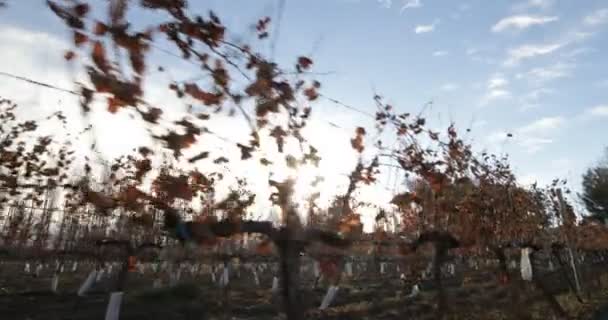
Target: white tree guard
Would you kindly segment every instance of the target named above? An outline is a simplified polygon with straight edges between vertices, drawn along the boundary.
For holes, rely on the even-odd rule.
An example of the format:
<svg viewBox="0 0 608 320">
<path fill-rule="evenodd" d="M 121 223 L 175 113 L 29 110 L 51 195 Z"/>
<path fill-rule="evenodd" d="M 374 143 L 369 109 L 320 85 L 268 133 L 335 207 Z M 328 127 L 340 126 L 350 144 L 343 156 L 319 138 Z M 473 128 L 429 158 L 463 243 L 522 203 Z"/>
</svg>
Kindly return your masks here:
<svg viewBox="0 0 608 320">
<path fill-rule="evenodd" d="M 529 256 L 530 252 L 530 248 L 523 248 L 521 251 L 521 255 L 520 268 L 522 279 L 526 281 L 531 281 L 533 276 L 532 271 L 532 267 Z"/>
<path fill-rule="evenodd" d="M 143 275 L 145 271 L 145 267 L 144 264 L 138 262 L 136 266 L 136 269 L 137 267 L 139 273 Z"/>
<path fill-rule="evenodd" d="M 96 279 L 97 274 L 97 270 L 93 270 L 88 276 L 81 286 L 78 291 L 78 296 L 84 296 L 90 289 L 94 283 Z"/>
<path fill-rule="evenodd" d="M 224 287 L 228 285 L 229 281 L 229 270 L 228 266 L 225 266 L 223 269 L 222 275 L 221 276 L 219 282 L 220 287 Z"/>
<path fill-rule="evenodd" d="M 55 273 L 51 280 L 51 291 L 55 293 L 56 291 L 57 293 L 58 281 L 59 283 L 59 278 L 57 273 Z"/>
<path fill-rule="evenodd" d="M 353 274 L 352 262 L 347 262 L 345 265 L 345 271 L 348 276 L 352 276 Z"/>
<path fill-rule="evenodd" d="M 276 276 L 274 277 L 273 278 L 271 290 L 274 294 L 275 293 L 279 290 L 279 280 Z"/>
<path fill-rule="evenodd" d="M 119 320 L 121 303 L 122 303 L 123 292 L 113 292 L 110 296 L 109 302 L 107 306 L 105 317 L 105 320 Z"/>
<path fill-rule="evenodd" d="M 313 265 L 314 274 L 315 278 L 318 278 L 320 273 L 320 268 L 319 263 L 318 261 L 314 261 L 314 267 Z"/>
<path fill-rule="evenodd" d="M 385 273 L 385 264 L 386 263 L 382 262 L 380 264 L 380 273 L 383 274 Z"/>
<path fill-rule="evenodd" d="M 24 266 L 24 270 L 22 270 L 26 273 L 30 273 L 31 269 L 30 271 L 30 264 L 28 263 L 27 262 Z"/>
<path fill-rule="evenodd" d="M 255 268 L 252 268 L 253 278 L 254 276 L 254 281 L 257 287 L 258 286 L 260 285 L 260 282 L 257 271 L 256 272 Z"/>
<path fill-rule="evenodd" d="M 103 268 L 100 269 L 100 270 L 96 272 L 95 282 L 98 282 L 102 280 L 105 272 Z"/>
<path fill-rule="evenodd" d="M 406 298 L 413 298 L 419 295 L 420 291 L 418 284 L 416 284 L 412 287 L 412 291 L 411 292 Z"/>
<path fill-rule="evenodd" d="M 323 310 L 329 307 L 333 301 L 337 292 L 339 287 L 337 286 L 333 286 L 333 285 L 329 287 L 327 292 L 319 308 L 321 310 Z"/>
</svg>

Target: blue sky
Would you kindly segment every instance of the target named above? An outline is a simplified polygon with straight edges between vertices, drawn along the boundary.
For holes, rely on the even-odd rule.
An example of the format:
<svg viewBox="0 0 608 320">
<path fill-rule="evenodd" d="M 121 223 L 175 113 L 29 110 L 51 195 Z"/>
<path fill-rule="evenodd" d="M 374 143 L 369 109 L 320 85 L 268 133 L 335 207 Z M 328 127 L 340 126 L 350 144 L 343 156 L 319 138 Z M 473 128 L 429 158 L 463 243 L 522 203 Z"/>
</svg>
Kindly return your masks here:
<svg viewBox="0 0 608 320">
<path fill-rule="evenodd" d="M 402 111 L 418 112 L 426 102 L 434 102 L 426 113 L 434 128 L 446 128 L 452 120 L 463 130 L 471 125 L 473 130 L 468 136 L 480 151 L 485 148 L 492 152 L 507 152 L 521 181 L 547 183 L 556 176 L 570 179 L 570 188 L 579 189 L 581 172 L 600 157 L 608 140 L 608 61 L 605 57 L 608 46 L 608 2 L 600 0 L 540 0 L 498 1 L 470 0 L 456 1 L 422 0 L 393 1 L 385 0 L 285 0 L 274 55 L 279 62 L 289 65 L 301 54 L 313 56 L 315 71 L 332 73 L 319 77 L 323 84 L 323 94 L 363 110 L 374 112 L 373 95 L 376 91 Z M 44 1 L 11 1 L 8 8 L 0 11 L 0 48 L 5 55 L 9 48 L 12 53 L 0 62 L 0 71 L 7 71 L 70 86 L 75 72 L 60 59 L 64 51 L 54 49 L 69 48 L 68 30 L 45 8 Z M 346 173 L 354 155 L 347 150 L 335 151 L 334 142 L 345 144 L 357 125 L 372 126 L 372 120 L 324 100 L 314 107 L 318 130 L 336 130 L 318 137 L 330 165 L 324 172 L 340 170 Z M 203 14 L 209 9 L 216 11 L 236 39 L 252 39 L 250 27 L 261 16 L 270 15 L 276 22 L 280 0 L 216 0 L 212 1 L 193 1 L 192 10 Z M 173 57 L 157 53 L 164 65 L 175 68 L 177 76 L 192 74 L 193 70 Z M 17 91 L 33 89 L 0 78 L 0 95 L 9 96 Z M 117 154 L 132 147 L 125 139 L 123 148 L 117 148 L 116 132 L 107 131 L 105 147 Z M 153 16 L 136 11 L 131 15 L 144 26 Z M 269 52 L 272 39 L 261 45 L 261 51 Z M 31 105 L 36 101 L 29 95 L 22 103 Z M 37 97 L 56 93 L 35 91 Z M 337 124 L 342 129 L 329 128 L 328 121 Z M 68 105 L 69 97 L 56 97 Z M 506 140 L 506 132 L 515 136 Z M 106 121 L 117 121 L 100 115 Z"/>
</svg>

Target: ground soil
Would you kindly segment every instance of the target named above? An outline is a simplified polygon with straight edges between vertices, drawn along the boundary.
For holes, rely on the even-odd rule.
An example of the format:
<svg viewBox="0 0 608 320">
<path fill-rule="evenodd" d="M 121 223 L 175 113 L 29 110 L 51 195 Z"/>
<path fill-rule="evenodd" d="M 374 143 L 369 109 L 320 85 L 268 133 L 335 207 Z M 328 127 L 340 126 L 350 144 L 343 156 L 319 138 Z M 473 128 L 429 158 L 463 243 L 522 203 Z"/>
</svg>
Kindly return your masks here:
<svg viewBox="0 0 608 320">
<path fill-rule="evenodd" d="M 129 274 L 120 319 L 282 319 L 280 299 L 271 292 L 272 272 L 259 273 L 260 286 L 256 285 L 250 271 L 244 270 L 232 273 L 229 286 L 223 289 L 213 282 L 209 274 L 183 274 L 182 279 L 175 285 L 154 289 L 152 283 L 158 277 L 152 272 L 133 272 Z M 61 274 L 57 293 L 50 292 L 50 286 L 53 272 L 50 268 L 42 269 L 38 276 L 23 271 L 23 262 L 5 262 L 0 267 L 0 314 L 3 319 L 28 320 L 66 320 L 103 319 L 110 292 L 114 290 L 115 278 L 110 276 L 103 279 L 84 297 L 77 297 L 76 292 L 94 266 L 82 263 L 74 273 L 69 267 Z M 322 311 L 318 309 L 327 287 L 323 282 L 315 289 L 312 279 L 304 279 L 302 285 L 302 306 L 307 310 L 307 319 L 436 319 L 436 293 L 433 282 L 423 282 L 421 294 L 414 298 L 408 298 L 412 283 L 402 282 L 396 274 L 364 274 L 343 280 L 337 295 L 330 308 Z M 510 296 L 512 283 L 504 285 L 499 283 L 495 272 L 470 271 L 445 281 L 449 306 L 448 319 L 507 319 L 513 316 L 513 305 Z M 597 310 L 608 303 L 608 278 L 599 277 L 601 271 L 596 271 L 600 281 L 587 288 L 583 303 L 579 302 L 569 289 L 565 280 L 558 274 L 544 278 L 569 314 L 576 319 L 592 319 Z M 533 319 L 553 319 L 553 314 L 538 289 L 528 282 L 523 281 L 519 308 L 525 308 Z"/>
</svg>

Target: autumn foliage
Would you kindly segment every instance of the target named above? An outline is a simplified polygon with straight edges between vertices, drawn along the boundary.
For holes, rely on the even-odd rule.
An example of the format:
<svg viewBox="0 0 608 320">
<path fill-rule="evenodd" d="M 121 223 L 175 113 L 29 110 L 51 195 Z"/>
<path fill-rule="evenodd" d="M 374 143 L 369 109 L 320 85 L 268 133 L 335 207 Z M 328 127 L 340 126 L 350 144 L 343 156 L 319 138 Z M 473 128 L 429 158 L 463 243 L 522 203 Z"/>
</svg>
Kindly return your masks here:
<svg viewBox="0 0 608 320">
<path fill-rule="evenodd" d="M 237 141 L 231 146 L 240 152 L 240 161 L 253 161 L 259 166 L 272 167 L 281 163 L 294 171 L 304 165 L 318 166 L 322 160 L 316 148 L 308 142 L 302 131 L 321 96 L 322 84 L 308 73 L 315 67 L 312 57 L 298 56 L 291 67 L 283 68 L 255 50 L 255 44 L 239 44 L 231 42 L 228 29 L 216 14 L 192 15 L 185 0 L 109 1 L 107 21 L 95 21 L 87 1 L 49 1 L 48 6 L 72 33 L 74 48 L 64 53 L 65 59 L 86 71 L 87 79 L 77 85 L 83 115 L 85 119 L 101 98 L 106 111 L 113 114 L 129 110 L 137 114 L 141 125 L 160 131 L 149 130 L 154 146 L 142 146 L 132 153 L 110 162 L 106 191 L 92 186 L 84 179 L 70 179 L 76 167 L 90 177 L 93 164 L 88 157 L 77 161 L 70 143 L 46 136 L 30 137 L 39 128 L 35 121 L 19 121 L 15 113 L 16 105 L 9 100 L 0 100 L 0 186 L 3 190 L 0 200 L 4 203 L 16 198 L 37 200 L 43 189 L 36 186 L 61 187 L 67 190 L 66 200 L 74 207 L 94 207 L 96 214 L 109 215 L 115 210 L 123 210 L 133 217 L 134 224 L 148 228 L 153 226 L 152 208 L 190 218 L 208 245 L 217 245 L 223 239 L 250 232 L 266 236 L 253 250 L 257 254 L 267 256 L 279 253 L 286 260 L 294 249 L 298 253 L 314 246 L 321 252 L 330 253 L 362 250 L 386 255 L 411 256 L 425 243 L 434 243 L 437 252 L 466 249 L 482 251 L 488 248 L 501 248 L 517 243 L 541 243 L 556 229 L 567 234 L 578 245 L 596 249 L 608 244 L 608 234 L 603 226 L 584 225 L 584 237 L 579 239 L 575 213 L 557 202 L 558 181 L 547 188 L 525 187 L 518 183 L 506 157 L 478 152 L 461 137 L 454 123 L 440 133 L 429 129 L 423 114 L 399 113 L 380 96 L 374 96 L 377 141 L 371 141 L 369 129 L 357 126 L 349 143 L 361 158 L 350 174 L 345 192 L 337 196 L 328 210 L 322 210 L 315 202 L 319 195 L 309 197 L 307 222 L 302 220 L 292 198 L 294 181 L 268 181 L 272 203 L 281 213 L 279 228 L 266 221 L 253 221 L 251 212 L 256 200 L 256 191 L 250 189 L 244 179 L 237 178 L 224 198 L 217 200 L 214 194 L 224 176 L 220 171 L 202 172 L 196 166 L 202 162 L 230 166 L 232 162 L 221 151 L 210 148 L 183 159 L 194 146 L 205 145 L 206 137 L 213 134 L 204 123 L 214 120 L 215 114 L 238 115 L 245 120 L 249 132 L 248 141 Z M 167 116 L 167 108 L 146 103 L 145 81 L 152 65 L 150 52 L 158 49 L 156 39 L 167 41 L 180 58 L 197 66 L 209 81 L 175 81 L 166 88 L 167 94 L 202 105 L 203 111 L 188 111 L 177 121 Z M 385 158 L 398 164 L 400 174 L 410 181 L 407 192 L 396 194 L 376 216 L 376 230 L 368 235 L 363 233 L 362 213 L 369 205 L 357 200 L 357 191 L 361 186 L 377 184 Z M 136 30 L 126 19 L 129 8 L 137 5 L 139 9 L 159 12 L 163 18 L 151 25 Z M 266 16 L 255 23 L 256 41 L 266 41 L 272 21 Z M 331 278 L 339 273 L 340 258 L 328 258 L 321 261 L 320 269 Z M 267 139 L 275 143 L 277 152 L 285 156 L 270 159 L 265 157 L 261 145 Z M 300 146 L 301 154 L 285 154 L 290 141 Z M 44 120 L 64 123 L 66 118 L 58 111 Z M 390 217 L 399 223 L 394 231 L 381 227 Z M 168 156 L 180 165 L 158 164 L 158 158 Z M 399 140 L 395 148 L 387 148 L 386 137 Z M 199 213 L 191 209 L 194 201 L 203 204 Z"/>
</svg>

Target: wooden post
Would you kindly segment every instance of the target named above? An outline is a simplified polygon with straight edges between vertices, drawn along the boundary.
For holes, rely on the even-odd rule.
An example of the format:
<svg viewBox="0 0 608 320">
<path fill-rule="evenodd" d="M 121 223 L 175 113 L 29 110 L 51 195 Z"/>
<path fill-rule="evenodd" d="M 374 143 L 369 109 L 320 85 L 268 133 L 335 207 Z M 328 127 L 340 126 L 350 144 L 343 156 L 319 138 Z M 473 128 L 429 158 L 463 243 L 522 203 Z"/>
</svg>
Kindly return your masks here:
<svg viewBox="0 0 608 320">
<path fill-rule="evenodd" d="M 570 261 L 570 266 L 573 273 L 576 292 L 579 297 L 582 297 L 581 292 L 581 287 L 580 283 L 579 276 L 576 265 L 576 258 L 574 253 L 572 249 L 571 240 L 566 231 L 564 236 L 569 257 Z M 559 207 L 560 215 L 565 223 L 566 211 L 566 205 L 562 193 L 561 189 L 557 189 L 556 192 L 559 202 Z"/>
<path fill-rule="evenodd" d="M 570 319 L 570 317 L 557 300 L 554 295 L 549 292 L 549 290 L 543 281 L 538 276 L 534 276 L 533 280 L 535 284 L 541 291 L 544 297 L 556 315 L 562 318 L 566 319 Z M 537 274 L 538 270 L 535 270 L 535 266 L 538 264 L 534 262 L 537 259 L 538 253 L 536 249 L 533 249 L 530 255 L 531 263 L 533 271 L 533 274 Z"/>
<path fill-rule="evenodd" d="M 435 249 L 433 261 L 433 266 L 432 270 L 436 286 L 438 291 L 437 295 L 438 301 L 438 318 L 442 320 L 447 313 L 448 304 L 447 301 L 447 297 L 444 286 L 443 288 L 441 269 L 446 257 L 447 251 L 448 248 L 444 242 L 437 241 L 435 244 Z"/>
<path fill-rule="evenodd" d="M 284 301 L 283 304 L 287 318 L 290 320 L 300 320 L 304 319 L 304 311 L 302 307 L 299 292 L 300 251 L 303 247 L 303 244 L 296 240 L 291 240 L 288 234 L 286 239 L 281 239 L 284 240 L 275 242 L 278 246 L 280 254 L 280 260 L 281 288 Z"/>
</svg>

